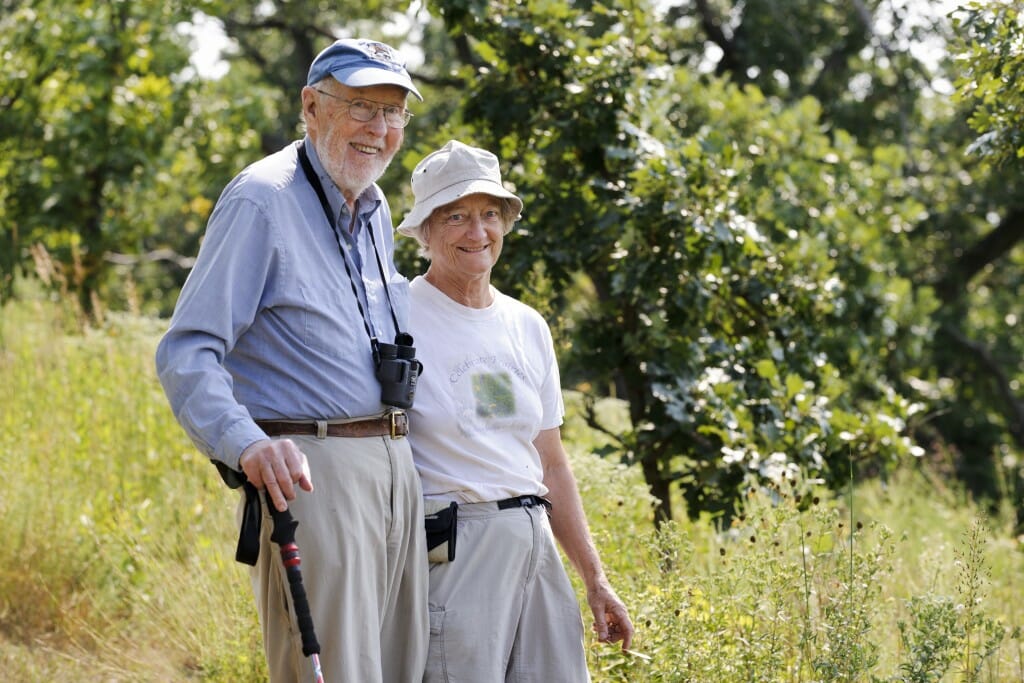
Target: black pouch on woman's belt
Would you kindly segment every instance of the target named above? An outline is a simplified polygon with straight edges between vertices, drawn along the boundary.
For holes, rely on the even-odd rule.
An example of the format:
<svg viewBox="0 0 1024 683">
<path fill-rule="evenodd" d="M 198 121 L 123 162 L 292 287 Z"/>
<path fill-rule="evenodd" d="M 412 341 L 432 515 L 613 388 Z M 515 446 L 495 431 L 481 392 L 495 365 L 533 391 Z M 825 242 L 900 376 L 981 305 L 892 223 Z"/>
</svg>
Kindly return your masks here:
<svg viewBox="0 0 1024 683">
<path fill-rule="evenodd" d="M 442 503 L 425 501 L 425 526 L 429 563 L 446 563 L 455 560 L 457 519 L 458 504 L 454 501 L 439 509 L 433 509 Z"/>
</svg>

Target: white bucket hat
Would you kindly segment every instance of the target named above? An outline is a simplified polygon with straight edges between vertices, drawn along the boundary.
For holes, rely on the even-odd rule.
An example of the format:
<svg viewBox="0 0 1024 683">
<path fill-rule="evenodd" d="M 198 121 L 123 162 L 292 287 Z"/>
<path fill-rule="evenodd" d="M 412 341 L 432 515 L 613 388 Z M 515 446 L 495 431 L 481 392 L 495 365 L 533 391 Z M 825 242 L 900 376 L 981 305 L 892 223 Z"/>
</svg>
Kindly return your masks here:
<svg viewBox="0 0 1024 683">
<path fill-rule="evenodd" d="M 400 233 L 420 240 L 420 231 L 423 223 L 434 210 L 467 195 L 480 193 L 509 200 L 513 203 L 517 221 L 524 205 L 522 200 L 503 186 L 497 157 L 491 152 L 452 140 L 420 161 L 412 172 L 411 182 L 414 198 L 414 205 L 396 229 Z M 506 234 L 511 228 L 511 224 L 504 229 Z"/>
</svg>

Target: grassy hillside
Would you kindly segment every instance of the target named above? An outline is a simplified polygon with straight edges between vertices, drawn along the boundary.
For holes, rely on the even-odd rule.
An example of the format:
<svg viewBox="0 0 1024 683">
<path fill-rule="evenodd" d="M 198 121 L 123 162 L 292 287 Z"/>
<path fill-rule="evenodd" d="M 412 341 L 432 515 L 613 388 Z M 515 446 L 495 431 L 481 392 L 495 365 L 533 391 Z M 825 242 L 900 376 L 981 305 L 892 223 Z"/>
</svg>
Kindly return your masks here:
<svg viewBox="0 0 1024 683">
<path fill-rule="evenodd" d="M 1010 537 L 1004 515 L 984 517 L 962 492 L 910 467 L 886 485 L 871 483 L 836 499 L 806 483 L 750 493 L 744 514 L 727 530 L 708 520 L 680 521 L 655 534 L 639 473 L 588 454 L 601 439 L 571 413 L 565 430 L 591 524 L 614 586 L 629 605 L 638 628 L 633 655 L 588 642 L 594 681 L 702 681 L 1024 681 L 1020 627 L 1024 622 L 1021 540 Z M 163 323 L 131 317 L 109 317 L 101 327 L 81 331 L 59 306 L 35 302 L 7 306 L 0 314 L 0 524 L 6 535 L 0 559 L 0 670 L 12 681 L 253 681 L 265 678 L 257 625 L 245 569 L 233 561 L 235 492 L 228 491 L 174 422 L 154 375 L 151 356 Z M 613 418 L 619 406 L 605 404 Z"/>
</svg>

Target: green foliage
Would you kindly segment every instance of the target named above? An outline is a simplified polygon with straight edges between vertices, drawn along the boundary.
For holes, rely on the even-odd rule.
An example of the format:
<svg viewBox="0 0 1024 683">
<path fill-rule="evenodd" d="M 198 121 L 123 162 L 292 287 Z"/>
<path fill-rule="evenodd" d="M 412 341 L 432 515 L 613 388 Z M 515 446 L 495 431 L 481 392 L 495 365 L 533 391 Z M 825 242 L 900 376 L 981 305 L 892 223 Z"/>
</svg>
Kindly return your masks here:
<svg viewBox="0 0 1024 683">
<path fill-rule="evenodd" d="M 958 98 L 974 109 L 968 123 L 980 135 L 968 150 L 1000 166 L 1017 163 L 1024 157 L 1024 97 L 1020 85 L 1024 77 L 1024 23 L 1017 4 L 1012 2 L 997 2 L 991 3 L 969 2 L 955 14 L 954 25 L 960 38 L 957 46 L 964 69 L 957 80 Z"/>
<path fill-rule="evenodd" d="M 640 682 L 657 681 L 876 681 L 1012 681 L 1022 673 L 1019 657 L 1018 608 L 969 614 L 963 589 L 965 573 L 983 574 L 1000 558 L 1020 563 L 1020 553 L 994 555 L 983 546 L 992 539 L 990 529 L 980 543 L 969 511 L 941 498 L 921 479 L 904 471 L 889 488 L 871 484 L 856 490 L 853 497 L 834 499 L 812 485 L 751 490 L 744 498 L 741 512 L 726 529 L 704 520 L 664 524 L 659 531 L 637 531 L 628 515 L 616 511 L 625 482 L 620 478 L 607 495 L 584 498 L 611 580 L 630 607 L 639 632 L 631 654 L 596 649 L 589 651 L 595 680 Z M 582 485 L 611 486 L 614 464 L 577 455 L 573 463 Z M 978 678 L 966 678 L 961 667 L 949 664 L 974 656 Z M 991 594 L 975 595 L 976 605 L 1000 605 Z M 965 637 L 973 628 L 975 643 L 990 643 L 983 656 Z M 601 440 L 581 432 L 580 447 L 595 447 Z M 971 570 L 958 562 L 959 557 L 974 553 Z M 614 539 L 631 538 L 625 546 Z M 918 524 L 929 532 L 916 533 Z"/>
<path fill-rule="evenodd" d="M 952 600 L 945 597 L 912 597 L 907 604 L 911 622 L 902 620 L 898 623 L 902 645 L 908 656 L 908 661 L 901 665 L 902 676 L 897 680 L 916 683 L 927 683 L 941 681 L 961 647 L 957 632 L 957 610 Z"/>
<path fill-rule="evenodd" d="M 468 121 L 488 125 L 491 147 L 508 160 L 509 176 L 526 200 L 523 225 L 505 252 L 498 277 L 514 290 L 528 290 L 532 265 L 541 261 L 554 291 L 581 297 L 564 329 L 572 341 L 563 358 L 567 378 L 602 393 L 607 387 L 630 403 L 631 425 L 615 448 L 627 462 L 641 463 L 665 519 L 670 518 L 668 484 L 681 485 L 690 515 L 710 510 L 728 515 L 748 479 L 777 480 L 802 468 L 814 471 L 834 485 L 843 482 L 845 468 L 833 471 L 851 453 L 868 468 L 884 468 L 915 450 L 906 430 L 907 419 L 921 408 L 902 393 L 889 374 L 919 356 L 929 336 L 928 314 L 935 308 L 926 291 L 917 296 L 890 259 L 923 206 L 905 191 L 905 150 L 892 146 L 864 149 L 850 136 L 826 128 L 819 103 L 807 97 L 787 103 L 718 79 L 696 79 L 665 64 L 664 55 L 647 48 L 654 31 L 641 7 L 572 5 L 553 13 L 542 3 L 491 3 L 492 11 L 449 28 L 473 35 L 478 64 L 464 111 Z"/>
<path fill-rule="evenodd" d="M 13 296 L 16 277 L 30 271 L 99 322 L 107 309 L 168 315 L 219 191 L 245 164 L 301 135 L 297 94 L 313 54 L 338 35 L 369 35 L 403 47 L 427 101 L 416 108 L 404 151 L 381 180 L 396 216 L 410 205 L 408 174 L 421 156 L 454 137 L 495 150 L 527 208 L 494 273 L 495 284 L 541 308 L 556 331 L 564 378 L 593 404 L 608 394 L 629 401 L 630 418 L 600 452 L 639 467 L 657 500 L 659 520 L 711 511 L 728 517 L 744 487 L 805 471 L 841 488 L 851 454 L 859 477 L 884 473 L 911 453 L 943 460 L 982 497 L 1022 500 L 1024 336 L 1017 334 L 1023 288 L 1021 174 L 1011 162 L 1019 152 L 1020 17 L 1013 3 L 970 3 L 947 19 L 882 0 L 768 3 L 506 0 L 334 3 L 319 0 L 75 3 L 14 1 L 0 20 L 0 300 Z M 221 23 L 229 38 L 227 75 L 211 82 L 194 77 L 180 25 L 198 11 Z M 955 38 L 956 60 L 920 58 L 919 48 Z M 423 270 L 411 240 L 399 240 L 399 262 L 409 275 Z M 958 98 L 944 96 L 955 81 Z"/>
<path fill-rule="evenodd" d="M 907 652 L 907 659 L 901 666 L 901 675 L 890 680 L 920 683 L 945 680 L 946 673 L 952 669 L 957 671 L 965 682 L 985 680 L 984 669 L 1008 635 L 1014 639 L 1020 639 L 1017 627 L 1011 633 L 998 621 L 977 608 L 984 602 L 986 588 L 990 585 L 985 557 L 986 527 L 980 520 L 976 520 L 963 535 L 963 545 L 957 553 L 956 565 L 958 572 L 955 597 L 940 595 L 913 596 L 906 602 L 910 620 L 898 622 L 902 646 Z"/>
<path fill-rule="evenodd" d="M 260 82 L 252 65 L 242 64 L 218 80 L 193 84 L 190 109 L 180 124 L 169 133 L 154 178 L 153 194 L 143 208 L 141 218 L 147 224 L 159 227 L 142 241 L 147 253 L 165 256 L 159 260 L 130 260 L 122 270 L 137 281 L 142 292 L 141 311 L 155 315 L 169 315 L 190 266 L 186 258 L 195 256 L 212 209 L 221 191 L 234 175 L 264 154 L 264 139 L 272 130 L 277 139 L 291 139 L 279 130 L 293 134 L 298 126 L 298 112 L 282 101 L 282 95 Z"/>
<path fill-rule="evenodd" d="M 157 226 L 137 220 L 136 210 L 147 199 L 167 134 L 179 123 L 185 112 L 188 85 L 174 79 L 188 58 L 174 25 L 187 17 L 178 3 L 132 2 L 98 4 L 86 1 L 56 3 L 48 1 L 18 3 L 3 19 L 0 49 L 4 54 L 2 78 L 9 89 L 2 110 L 2 156 L 8 159 L 2 181 L 10 195 L 3 222 L 11 227 L 3 237 L 16 260 L 28 246 L 40 242 L 55 256 L 84 309 L 92 310 L 95 294 L 105 294 L 106 252 L 137 243 Z M 11 277 L 9 262 L 4 277 Z"/>
</svg>

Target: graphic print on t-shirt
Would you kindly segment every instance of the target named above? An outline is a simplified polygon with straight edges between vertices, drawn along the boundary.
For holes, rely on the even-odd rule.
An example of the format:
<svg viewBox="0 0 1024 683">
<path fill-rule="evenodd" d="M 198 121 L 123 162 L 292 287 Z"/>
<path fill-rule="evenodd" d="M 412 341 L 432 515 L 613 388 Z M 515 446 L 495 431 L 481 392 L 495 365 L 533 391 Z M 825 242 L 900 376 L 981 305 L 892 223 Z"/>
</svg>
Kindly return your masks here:
<svg viewBox="0 0 1024 683">
<path fill-rule="evenodd" d="M 515 414 L 515 398 L 511 375 L 505 371 L 497 373 L 480 373 L 472 376 L 472 389 L 476 407 L 476 416 L 483 418 L 508 417 Z"/>
<path fill-rule="evenodd" d="M 540 404 L 534 400 L 527 387 L 529 380 L 526 372 L 513 354 L 488 354 L 461 359 L 446 372 L 457 419 L 458 430 L 464 436 L 476 438 L 479 434 L 491 432 L 513 432 L 526 429 L 528 434 L 534 420 L 539 418 Z"/>
</svg>

